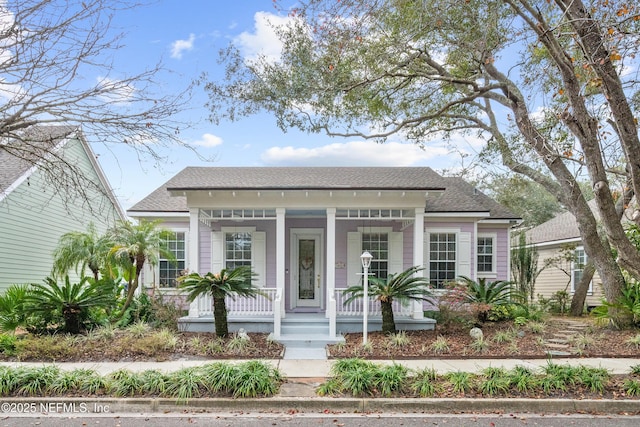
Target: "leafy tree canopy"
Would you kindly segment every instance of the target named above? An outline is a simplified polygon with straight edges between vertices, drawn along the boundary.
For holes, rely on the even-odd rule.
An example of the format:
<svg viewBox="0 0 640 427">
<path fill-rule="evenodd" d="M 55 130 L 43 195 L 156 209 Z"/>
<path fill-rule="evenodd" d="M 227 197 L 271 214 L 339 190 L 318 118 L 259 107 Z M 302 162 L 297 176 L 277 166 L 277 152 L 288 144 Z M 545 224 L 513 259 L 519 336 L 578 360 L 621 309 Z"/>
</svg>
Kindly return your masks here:
<svg viewBox="0 0 640 427">
<path fill-rule="evenodd" d="M 620 268 L 611 258 L 609 244 L 618 249 L 620 265 L 640 278 L 640 255 L 625 235 L 619 219 L 631 196 L 640 190 L 640 145 L 634 109 L 638 98 L 637 60 L 640 23 L 638 7 L 624 1 L 538 0 L 307 0 L 289 12 L 289 26 L 275 28 L 282 44 L 281 57 L 245 58 L 237 47 L 231 44 L 220 56 L 227 69 L 224 81 L 212 81 L 207 84 L 212 120 L 235 119 L 264 110 L 272 113 L 283 130 L 293 127 L 334 136 L 371 138 L 382 142 L 391 137 L 427 146 L 432 139 L 445 139 L 462 134 L 478 136 L 488 141 L 482 155 L 489 162 L 497 162 L 539 184 L 577 217 L 586 250 L 600 272 L 608 299 L 620 294 L 624 281 Z M 579 181 L 587 177 L 596 199 L 606 238 L 604 244 L 598 235 L 597 222 L 588 205 Z M 640 222 L 640 212 L 633 217 Z"/>
</svg>

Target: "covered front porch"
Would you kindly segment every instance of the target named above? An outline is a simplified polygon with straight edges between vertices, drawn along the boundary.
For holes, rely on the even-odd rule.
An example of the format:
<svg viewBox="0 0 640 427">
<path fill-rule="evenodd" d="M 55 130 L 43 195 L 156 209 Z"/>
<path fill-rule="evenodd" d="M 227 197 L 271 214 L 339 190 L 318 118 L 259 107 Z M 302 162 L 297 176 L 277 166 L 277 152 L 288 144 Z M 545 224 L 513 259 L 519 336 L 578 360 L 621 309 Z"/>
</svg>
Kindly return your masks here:
<svg viewBox="0 0 640 427">
<path fill-rule="evenodd" d="M 293 190 L 275 191 L 240 190 L 229 192 L 186 192 L 190 205 L 201 206 L 189 209 L 189 224 L 188 241 L 189 253 L 202 255 L 188 259 L 189 271 L 219 271 L 239 260 L 250 264 L 259 277 L 256 283 L 265 295 L 254 298 L 227 298 L 229 330 L 270 333 L 277 341 L 314 339 L 335 342 L 342 340 L 342 334 L 363 331 L 363 300 L 345 302 L 344 289 L 359 282 L 363 276 L 359 257 L 366 245 L 385 245 L 377 254 L 385 253 L 385 260 L 377 255 L 378 269 L 386 274 L 397 273 L 411 266 L 424 264 L 424 241 L 425 199 L 429 193 L 422 190 L 344 190 L 322 191 Z M 187 331 L 213 331 L 212 300 L 203 296 L 192 303 L 187 317 L 180 319 L 180 329 Z M 433 329 L 436 321 L 424 318 L 424 307 L 419 301 L 403 306 L 396 303 L 394 309 L 397 328 L 401 330 Z M 380 302 L 370 300 L 366 311 L 368 315 L 367 330 L 381 330 Z M 383 236 L 384 240 L 368 241 L 365 236 Z M 218 207 L 201 207 L 212 204 Z"/>
<path fill-rule="evenodd" d="M 320 341 L 326 343 L 336 343 L 344 340 L 343 334 L 362 332 L 363 328 L 362 300 L 345 303 L 346 298 L 342 289 L 336 289 L 334 293 L 335 307 L 335 331 L 332 335 L 331 321 L 328 313 L 284 313 L 274 308 L 279 306 L 276 288 L 264 288 L 265 295 L 254 298 L 227 298 L 229 332 L 236 332 L 242 329 L 248 332 L 272 333 L 275 339 L 283 343 Z M 198 316 L 185 316 L 179 320 L 179 330 L 191 332 L 214 332 L 214 322 L 211 297 L 207 296 L 197 300 Z M 411 307 L 394 302 L 393 306 L 397 330 L 434 330 L 436 323 L 434 319 L 424 317 L 416 319 L 411 316 L 412 312 Z M 367 331 L 380 331 L 383 324 L 379 301 L 369 300 Z"/>
</svg>

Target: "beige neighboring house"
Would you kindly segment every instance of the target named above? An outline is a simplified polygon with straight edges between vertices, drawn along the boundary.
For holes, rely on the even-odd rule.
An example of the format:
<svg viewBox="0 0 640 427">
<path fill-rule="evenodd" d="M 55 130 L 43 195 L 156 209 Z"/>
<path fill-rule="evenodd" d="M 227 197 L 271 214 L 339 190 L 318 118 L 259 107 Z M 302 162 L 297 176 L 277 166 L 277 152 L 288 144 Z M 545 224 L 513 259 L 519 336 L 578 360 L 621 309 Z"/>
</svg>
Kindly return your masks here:
<svg viewBox="0 0 640 427">
<path fill-rule="evenodd" d="M 526 232 L 527 243 L 536 247 L 539 255 L 538 269 L 548 264 L 539 275 L 535 284 L 535 295 L 549 298 L 556 292 L 565 290 L 572 296 L 581 277 L 587 260 L 587 256 L 584 250 L 576 220 L 572 212 L 565 212 Z M 603 291 L 597 271 L 593 277 L 586 300 L 586 306 L 591 307 L 600 305 L 603 297 Z M 591 200 L 588 204 L 597 216 L 595 201 Z"/>
<path fill-rule="evenodd" d="M 19 159 L 0 146 L 0 293 L 13 284 L 30 283 L 41 283 L 51 272 L 54 251 L 61 236 L 69 231 L 86 231 L 88 224 L 93 221 L 98 233 L 103 233 L 118 220 L 124 220 L 126 216 L 113 193 L 95 155 L 79 128 L 72 126 L 33 126 L 29 131 L 34 141 L 55 153 L 58 159 L 77 166 L 98 188 L 87 190 L 85 199 L 65 192 L 62 188 L 53 188 L 40 166 Z M 92 209 L 88 207 L 87 199 L 89 199 Z"/>
</svg>

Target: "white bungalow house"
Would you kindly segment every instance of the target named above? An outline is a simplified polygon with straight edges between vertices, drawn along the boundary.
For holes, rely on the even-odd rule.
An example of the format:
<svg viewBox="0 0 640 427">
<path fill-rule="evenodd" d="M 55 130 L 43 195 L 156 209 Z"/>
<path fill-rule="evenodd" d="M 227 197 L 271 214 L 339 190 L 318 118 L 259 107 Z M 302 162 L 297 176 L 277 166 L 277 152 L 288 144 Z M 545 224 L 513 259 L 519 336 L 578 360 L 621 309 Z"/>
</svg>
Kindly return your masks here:
<svg viewBox="0 0 640 427">
<path fill-rule="evenodd" d="M 40 283 L 50 274 L 53 263 L 53 253 L 61 236 L 69 231 L 85 231 L 89 223 L 93 223 L 98 233 L 102 233 L 126 217 L 81 129 L 75 126 L 32 126 L 25 135 L 33 152 L 47 151 L 53 161 L 66 162 L 75 166 L 88 179 L 95 184 L 92 188 L 85 188 L 82 196 L 74 188 L 55 188 L 37 159 L 27 159 L 29 150 L 22 148 L 18 151 L 24 155 L 19 158 L 13 148 L 20 144 L 24 145 L 24 141 L 11 140 L 0 142 L 0 292 L 14 284 Z"/>
<path fill-rule="evenodd" d="M 157 270 L 145 272 L 144 281 L 166 293 L 175 292 L 176 278 L 183 269 L 204 273 L 238 265 L 251 265 L 258 274 L 257 284 L 270 296 L 266 298 L 228 300 L 230 328 L 272 332 L 277 339 L 283 340 L 305 322 L 304 334 L 318 333 L 329 341 L 339 338 L 339 332 L 362 331 L 363 301 L 346 304 L 342 290 L 362 279 L 361 253 L 368 251 L 374 256 L 369 272 L 382 277 L 418 265 L 426 267 L 423 272 L 436 290 L 460 275 L 501 280 L 509 279 L 510 228 L 519 220 L 516 216 L 459 178 L 444 178 L 428 167 L 187 167 L 127 211 L 130 216 L 141 219 L 162 219 L 164 226 L 175 232 L 175 241 L 171 242 L 178 264 L 161 261 Z M 213 330 L 210 298 L 201 298 L 190 305 L 189 315 L 180 321 L 186 330 Z M 434 328 L 434 320 L 424 318 L 424 304 L 415 303 L 407 307 L 396 306 L 396 322 L 399 329 Z M 379 303 L 371 300 L 368 305 L 369 330 L 380 329 Z"/>
</svg>

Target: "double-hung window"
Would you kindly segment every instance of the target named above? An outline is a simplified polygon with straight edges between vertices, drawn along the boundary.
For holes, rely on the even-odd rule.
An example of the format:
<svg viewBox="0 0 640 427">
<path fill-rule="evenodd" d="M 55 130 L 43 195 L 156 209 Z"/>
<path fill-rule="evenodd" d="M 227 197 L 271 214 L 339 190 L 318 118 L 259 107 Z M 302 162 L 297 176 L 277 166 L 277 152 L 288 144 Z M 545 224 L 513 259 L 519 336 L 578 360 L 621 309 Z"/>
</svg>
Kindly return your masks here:
<svg viewBox="0 0 640 427">
<path fill-rule="evenodd" d="M 368 272 L 371 276 L 385 279 L 391 274 L 397 274 L 404 270 L 403 237 L 403 233 L 398 231 L 394 231 L 392 227 L 387 227 L 383 226 L 377 227 L 358 227 L 358 231 L 347 232 L 347 274 L 349 286 L 362 282 L 362 277 L 363 269 L 360 257 L 364 251 L 368 251 L 373 257 Z"/>
<path fill-rule="evenodd" d="M 572 293 L 575 291 L 583 275 L 585 266 L 587 262 L 587 257 L 586 253 L 583 248 L 576 248 L 574 252 L 574 258 L 572 263 L 571 276 L 571 289 Z M 589 285 L 588 293 L 591 294 L 593 290 L 592 287 L 592 281 Z"/>
<path fill-rule="evenodd" d="M 457 234 L 450 232 L 436 232 L 434 233 L 429 233 L 429 279 L 431 284 L 436 288 L 443 288 L 446 283 L 452 281 L 456 278 L 457 240 L 456 238 Z"/>
<path fill-rule="evenodd" d="M 231 270 L 241 266 L 250 266 L 256 275 L 254 285 L 261 287 L 265 286 L 266 280 L 266 233 L 263 231 L 258 231 L 253 227 L 222 227 L 221 231 L 216 231 L 212 232 L 212 241 L 211 254 L 212 260 L 210 270 L 215 273 L 223 269 Z"/>
<path fill-rule="evenodd" d="M 173 255 L 173 259 L 169 259 L 161 256 L 158 263 L 159 269 L 158 283 L 161 288 L 173 288 L 177 287 L 177 278 L 182 275 L 186 267 L 186 232 L 182 231 L 172 231 L 167 233 L 167 236 L 164 242 L 165 250 Z"/>
<path fill-rule="evenodd" d="M 362 233 L 362 251 L 368 251 L 373 257 L 369 271 L 374 276 L 380 278 L 387 278 L 389 271 L 389 234 L 385 232 L 371 232 L 367 233 Z"/>
<path fill-rule="evenodd" d="M 224 235 L 224 252 L 225 256 L 224 261 L 226 269 L 231 270 L 241 266 L 252 266 L 252 232 L 226 232 Z"/>
<path fill-rule="evenodd" d="M 496 274 L 496 238 L 495 234 L 483 234 L 479 233 L 477 240 L 477 263 L 476 265 L 478 276 L 488 276 Z"/>
</svg>

